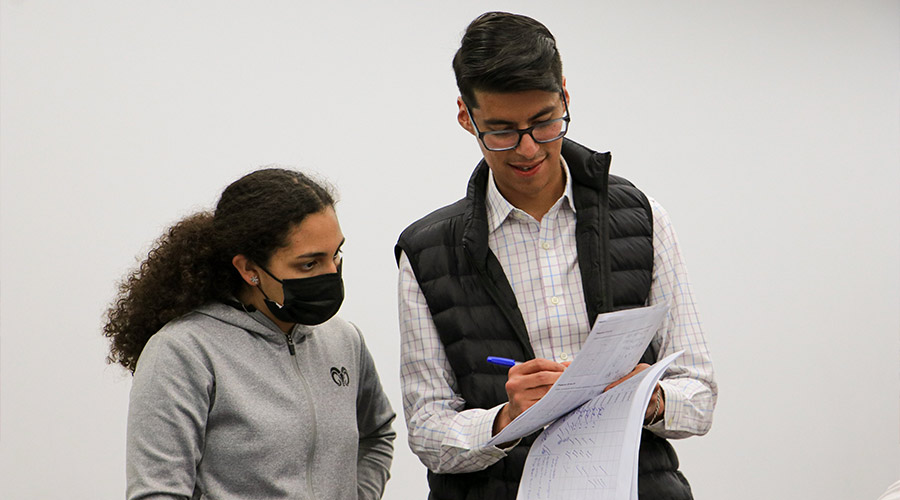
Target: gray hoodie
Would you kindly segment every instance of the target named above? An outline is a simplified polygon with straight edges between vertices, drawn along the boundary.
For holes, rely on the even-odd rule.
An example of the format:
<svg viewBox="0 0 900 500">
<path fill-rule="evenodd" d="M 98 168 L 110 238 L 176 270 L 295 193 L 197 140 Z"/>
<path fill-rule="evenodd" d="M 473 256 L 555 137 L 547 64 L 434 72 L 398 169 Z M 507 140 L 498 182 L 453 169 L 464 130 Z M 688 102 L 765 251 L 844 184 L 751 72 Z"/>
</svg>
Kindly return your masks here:
<svg viewBox="0 0 900 500">
<path fill-rule="evenodd" d="M 149 340 L 139 359 L 131 390 L 127 434 L 127 498 L 134 499 L 208 498 L 213 499 L 379 499 L 389 475 L 395 434 L 390 425 L 395 418 L 361 334 L 355 326 L 336 317 L 316 327 L 297 325 L 291 333 L 295 354 L 290 354 L 288 337 L 260 311 L 250 313 L 219 303 L 206 305 L 166 325 Z"/>
</svg>

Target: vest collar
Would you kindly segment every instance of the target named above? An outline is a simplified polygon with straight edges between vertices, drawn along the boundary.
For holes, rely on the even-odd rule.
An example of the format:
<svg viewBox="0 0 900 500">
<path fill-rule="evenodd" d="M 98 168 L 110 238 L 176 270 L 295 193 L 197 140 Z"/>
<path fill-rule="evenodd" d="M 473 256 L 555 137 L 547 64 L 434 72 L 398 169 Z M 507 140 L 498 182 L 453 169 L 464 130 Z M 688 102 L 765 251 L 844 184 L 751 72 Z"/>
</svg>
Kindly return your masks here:
<svg viewBox="0 0 900 500">
<path fill-rule="evenodd" d="M 599 153 L 564 137 L 562 148 L 562 161 L 567 169 L 566 192 L 574 211 L 580 207 L 576 185 L 583 185 L 595 189 L 605 189 L 608 181 L 608 173 L 611 160 L 610 152 Z M 463 236 L 463 244 L 478 263 L 484 263 L 488 252 L 488 237 L 490 230 L 487 214 L 487 194 L 490 170 L 483 158 L 476 167 L 469 181 L 466 198 L 468 202 L 464 219 L 465 225 Z M 507 211 L 498 222 L 502 221 L 508 213 Z"/>
</svg>

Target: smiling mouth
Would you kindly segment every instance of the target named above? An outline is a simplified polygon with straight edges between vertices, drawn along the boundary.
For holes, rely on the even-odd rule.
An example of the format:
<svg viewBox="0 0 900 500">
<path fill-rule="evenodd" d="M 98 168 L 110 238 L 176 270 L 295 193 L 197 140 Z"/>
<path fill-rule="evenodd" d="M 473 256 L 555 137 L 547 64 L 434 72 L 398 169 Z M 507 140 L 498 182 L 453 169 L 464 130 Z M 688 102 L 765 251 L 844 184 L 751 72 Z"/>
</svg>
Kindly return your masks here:
<svg viewBox="0 0 900 500">
<path fill-rule="evenodd" d="M 519 171 L 524 172 L 528 172 L 534 169 L 543 163 L 543 158 L 541 160 L 531 164 L 527 165 L 513 164 L 508 164 L 513 168 Z"/>
</svg>

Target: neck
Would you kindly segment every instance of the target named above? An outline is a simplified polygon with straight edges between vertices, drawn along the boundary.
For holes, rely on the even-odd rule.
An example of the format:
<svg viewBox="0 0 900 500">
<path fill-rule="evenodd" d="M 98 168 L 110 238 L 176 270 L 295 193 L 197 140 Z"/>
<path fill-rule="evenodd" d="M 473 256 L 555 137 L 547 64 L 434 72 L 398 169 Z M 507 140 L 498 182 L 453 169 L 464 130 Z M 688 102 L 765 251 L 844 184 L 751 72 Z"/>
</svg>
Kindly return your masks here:
<svg viewBox="0 0 900 500">
<path fill-rule="evenodd" d="M 563 194 L 565 190 L 565 177 L 561 176 L 553 185 L 549 185 L 533 196 L 524 195 L 514 196 L 510 196 L 497 186 L 498 190 L 510 204 L 528 214 L 536 220 L 540 222 L 544 216 Z"/>
<path fill-rule="evenodd" d="M 261 312 L 270 319 L 285 333 L 290 333 L 294 326 L 294 323 L 286 323 L 278 319 L 273 315 L 264 301 L 264 297 L 260 290 L 256 287 L 244 286 L 237 295 L 237 299 L 244 304 L 251 305 Z"/>
</svg>

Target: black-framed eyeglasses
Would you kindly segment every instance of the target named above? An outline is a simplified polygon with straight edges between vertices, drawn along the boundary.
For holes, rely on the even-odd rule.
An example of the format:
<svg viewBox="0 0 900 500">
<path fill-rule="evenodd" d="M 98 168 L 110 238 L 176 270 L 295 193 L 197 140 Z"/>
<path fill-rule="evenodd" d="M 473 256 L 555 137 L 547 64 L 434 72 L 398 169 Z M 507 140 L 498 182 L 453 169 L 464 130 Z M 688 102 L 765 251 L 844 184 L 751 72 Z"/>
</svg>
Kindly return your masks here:
<svg viewBox="0 0 900 500">
<path fill-rule="evenodd" d="M 524 129 L 505 130 L 481 132 L 478 128 L 467 106 L 466 111 L 479 139 L 487 150 L 496 152 L 511 150 L 517 148 L 523 135 L 528 134 L 535 143 L 542 144 L 558 140 L 566 135 L 570 117 L 565 95 L 561 93 L 565 109 L 564 115 L 559 118 L 543 121 Z"/>
</svg>

